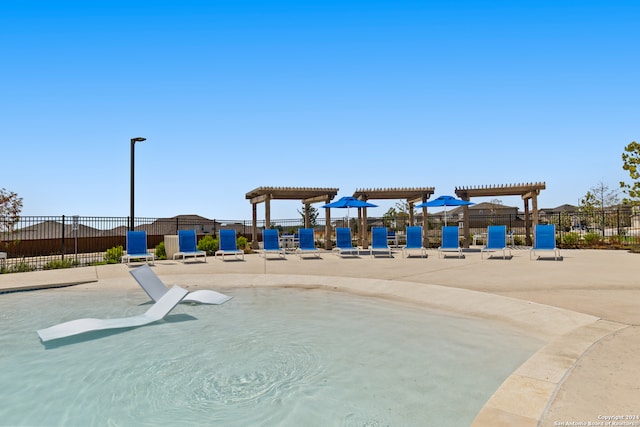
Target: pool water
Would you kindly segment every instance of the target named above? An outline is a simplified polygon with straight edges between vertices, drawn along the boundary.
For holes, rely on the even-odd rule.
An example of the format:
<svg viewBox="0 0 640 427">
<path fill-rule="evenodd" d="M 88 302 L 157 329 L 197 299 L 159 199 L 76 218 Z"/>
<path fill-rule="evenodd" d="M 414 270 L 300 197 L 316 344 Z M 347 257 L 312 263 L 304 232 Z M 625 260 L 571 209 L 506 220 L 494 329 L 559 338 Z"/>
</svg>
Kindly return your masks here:
<svg viewBox="0 0 640 427">
<path fill-rule="evenodd" d="M 500 323 L 444 314 L 397 302 L 323 290 L 257 288 L 235 289 L 224 292 L 235 297 L 222 306 L 180 305 L 162 322 L 134 329 L 86 334 L 44 347 L 35 331 L 68 320 L 84 317 L 122 317 L 142 313 L 149 307 L 144 292 L 92 292 L 80 289 L 62 289 L 0 295 L 0 382 L 1 386 L 0 425 L 31 426 L 359 426 L 468 426 L 480 409 L 508 375 L 543 345 L 538 341 Z"/>
</svg>

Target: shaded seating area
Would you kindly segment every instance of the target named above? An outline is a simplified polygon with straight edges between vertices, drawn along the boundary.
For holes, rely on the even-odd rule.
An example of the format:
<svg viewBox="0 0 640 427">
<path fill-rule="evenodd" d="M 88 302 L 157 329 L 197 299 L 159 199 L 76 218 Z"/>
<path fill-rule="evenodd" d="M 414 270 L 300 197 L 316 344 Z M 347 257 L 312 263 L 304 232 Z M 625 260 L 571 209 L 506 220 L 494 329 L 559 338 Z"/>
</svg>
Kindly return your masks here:
<svg viewBox="0 0 640 427">
<path fill-rule="evenodd" d="M 332 253 L 333 253 L 339 256 L 349 255 L 354 256 L 359 256 L 359 249 L 353 246 L 352 241 L 352 236 L 351 229 L 347 227 L 336 227 L 336 247 L 332 249 Z"/>
<path fill-rule="evenodd" d="M 252 208 L 252 234 L 253 248 L 258 250 L 258 242 L 257 209 L 258 205 L 264 203 L 265 208 L 265 224 L 271 224 L 271 202 L 274 200 L 300 200 L 304 206 L 304 228 L 311 228 L 310 209 L 312 203 L 329 203 L 337 194 L 339 188 L 299 187 L 276 187 L 262 186 L 254 189 L 246 193 L 245 197 L 250 201 Z M 324 239 L 325 249 L 331 249 L 330 234 L 330 208 L 325 208 L 326 220 Z M 283 243 L 282 247 L 286 247 Z"/>
<path fill-rule="evenodd" d="M 372 227 L 372 234 L 371 245 L 369 249 L 372 257 L 374 257 L 378 254 L 382 253 L 387 255 L 388 257 L 392 257 L 391 247 L 388 245 L 387 234 L 387 227 Z"/>
<path fill-rule="evenodd" d="M 154 302 L 159 301 L 170 290 L 147 264 L 129 271 L 136 281 Z M 200 290 L 189 292 L 182 300 L 182 302 L 219 305 L 224 303 L 233 298 L 218 292 L 211 290 Z"/>
<path fill-rule="evenodd" d="M 447 252 L 453 252 L 457 253 L 458 258 L 462 258 L 463 256 L 461 247 L 459 243 L 459 235 L 458 226 L 442 226 L 442 241 L 441 245 L 438 249 L 438 257 L 445 257 Z"/>
<path fill-rule="evenodd" d="M 122 263 L 126 262 L 128 264 L 134 259 L 143 260 L 148 263 L 150 260 L 153 265 L 155 258 L 154 254 L 150 253 L 147 248 L 147 236 L 146 231 L 140 230 L 142 231 L 127 231 L 126 238 L 126 253 L 122 256 L 121 261 Z"/>
<path fill-rule="evenodd" d="M 194 257 L 195 260 L 199 256 L 204 257 L 204 262 L 206 262 L 206 251 L 202 251 L 197 249 L 197 238 L 195 230 L 178 230 L 178 244 L 179 248 L 178 252 L 174 253 L 173 257 L 174 261 L 177 257 L 182 257 L 182 261 L 185 262 L 186 257 Z"/>
<path fill-rule="evenodd" d="M 264 229 L 263 232 L 263 255 L 267 259 L 269 254 L 274 254 L 286 260 L 286 254 L 285 249 L 280 247 L 280 239 L 279 234 L 277 229 Z"/>
<path fill-rule="evenodd" d="M 426 249 L 423 245 L 423 230 L 422 226 L 408 226 L 406 229 L 406 244 L 402 248 L 402 257 L 409 257 L 412 251 L 419 251 L 421 257 L 427 257 Z"/>
<path fill-rule="evenodd" d="M 150 308 L 144 314 L 123 318 L 104 319 L 90 318 L 86 318 L 69 321 L 43 329 L 37 331 L 42 342 L 68 337 L 94 331 L 113 329 L 132 328 L 142 326 L 162 320 L 188 293 L 188 291 L 178 286 L 174 286 L 169 290 Z"/>
<path fill-rule="evenodd" d="M 530 259 L 536 256 L 536 252 L 544 251 L 553 253 L 554 260 L 561 258 L 559 249 L 556 245 L 555 228 L 555 224 L 537 224 L 534 229 L 534 244 L 530 251 Z M 541 258 L 538 254 L 537 259 Z"/>
<path fill-rule="evenodd" d="M 487 227 L 487 241 L 485 246 L 481 248 L 481 257 L 482 259 L 485 252 L 491 252 L 502 251 L 502 258 L 506 259 L 507 250 L 509 253 L 509 257 L 511 257 L 511 249 L 507 245 L 507 229 L 506 225 L 492 225 Z M 492 256 L 490 253 L 489 258 Z"/>
<path fill-rule="evenodd" d="M 303 258 L 303 255 L 313 255 L 318 258 L 320 258 L 320 253 L 319 249 L 315 246 L 314 231 L 312 228 L 301 228 L 298 233 L 299 235 L 299 245 L 296 252 L 300 258 Z"/>
<path fill-rule="evenodd" d="M 515 196 L 520 196 L 524 203 L 524 218 L 528 218 L 525 222 L 525 245 L 531 245 L 530 230 L 532 223 L 537 225 L 539 221 L 538 214 L 539 214 L 537 198 L 542 190 L 546 189 L 546 185 L 543 181 L 542 182 L 528 183 L 497 185 L 487 185 L 467 187 L 456 187 L 455 192 L 457 196 L 463 200 L 468 201 L 473 197 Z M 463 235 L 465 239 L 465 245 L 470 244 L 470 219 L 468 207 L 463 207 Z M 531 202 L 531 211 L 530 208 L 530 200 Z"/>
<path fill-rule="evenodd" d="M 236 259 L 240 258 L 244 261 L 244 250 L 238 249 L 237 244 L 236 231 L 233 229 L 223 229 L 219 231 L 219 249 L 213 255 L 217 258 L 219 254 L 224 262 L 225 255 L 233 255 Z"/>
</svg>

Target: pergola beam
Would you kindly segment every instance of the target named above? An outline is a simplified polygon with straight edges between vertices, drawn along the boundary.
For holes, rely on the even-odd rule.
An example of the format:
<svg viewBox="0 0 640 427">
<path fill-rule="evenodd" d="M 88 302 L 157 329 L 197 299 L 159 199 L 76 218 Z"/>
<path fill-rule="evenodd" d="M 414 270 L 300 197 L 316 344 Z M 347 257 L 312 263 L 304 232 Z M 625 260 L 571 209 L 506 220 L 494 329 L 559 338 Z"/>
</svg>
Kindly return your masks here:
<svg viewBox="0 0 640 427">
<path fill-rule="evenodd" d="M 326 194 L 324 194 L 304 199 L 303 198 L 302 203 L 306 205 L 316 203 L 324 202 L 329 203 L 327 200 L 329 199 L 330 200 L 332 198 L 328 198 Z"/>
</svg>

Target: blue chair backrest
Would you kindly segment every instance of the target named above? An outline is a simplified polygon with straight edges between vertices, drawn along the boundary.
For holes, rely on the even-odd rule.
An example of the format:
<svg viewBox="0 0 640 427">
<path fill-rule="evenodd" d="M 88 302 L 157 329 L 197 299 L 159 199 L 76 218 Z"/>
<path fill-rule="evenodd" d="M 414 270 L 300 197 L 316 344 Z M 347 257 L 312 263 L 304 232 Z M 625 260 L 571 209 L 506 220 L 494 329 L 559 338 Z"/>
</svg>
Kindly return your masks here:
<svg viewBox="0 0 640 427">
<path fill-rule="evenodd" d="M 387 234 L 387 227 L 372 227 L 372 248 L 384 248 L 388 247 Z"/>
<path fill-rule="evenodd" d="M 458 226 L 442 226 L 442 243 L 441 248 L 459 248 L 459 233 Z"/>
<path fill-rule="evenodd" d="M 265 250 L 280 250 L 279 241 L 279 237 L 277 229 L 265 229 L 263 232 L 263 245 Z"/>
<path fill-rule="evenodd" d="M 232 251 L 237 250 L 236 231 L 233 229 L 221 229 L 219 233 L 219 250 L 226 250 Z"/>
<path fill-rule="evenodd" d="M 422 226 L 408 226 L 406 229 L 406 248 L 422 248 Z"/>
<path fill-rule="evenodd" d="M 197 250 L 196 235 L 195 230 L 178 230 L 179 250 L 181 252 L 196 252 Z"/>
<path fill-rule="evenodd" d="M 315 249 L 314 232 L 313 228 L 300 228 L 299 231 L 299 249 Z"/>
<path fill-rule="evenodd" d="M 555 224 L 537 224 L 535 227 L 534 244 L 534 248 L 539 249 L 555 249 L 556 245 L 555 234 Z"/>
<path fill-rule="evenodd" d="M 487 248 L 499 248 L 501 249 L 506 247 L 506 225 L 489 225 L 487 231 Z"/>
<path fill-rule="evenodd" d="M 127 235 L 126 244 L 127 248 L 126 249 L 127 254 L 147 254 L 147 240 L 146 231 L 127 231 Z"/>
<path fill-rule="evenodd" d="M 339 248 L 348 248 L 352 247 L 352 243 L 351 232 L 350 228 L 344 227 L 336 227 L 336 246 Z"/>
</svg>

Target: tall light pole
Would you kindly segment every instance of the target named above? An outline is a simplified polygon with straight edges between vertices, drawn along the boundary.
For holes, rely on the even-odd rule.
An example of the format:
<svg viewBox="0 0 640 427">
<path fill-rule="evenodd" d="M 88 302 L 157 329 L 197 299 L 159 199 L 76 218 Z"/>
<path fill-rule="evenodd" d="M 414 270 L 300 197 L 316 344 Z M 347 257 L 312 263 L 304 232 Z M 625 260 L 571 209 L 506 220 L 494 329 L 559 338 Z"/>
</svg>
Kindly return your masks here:
<svg viewBox="0 0 640 427">
<path fill-rule="evenodd" d="M 134 174 L 135 162 L 135 142 L 142 142 L 147 139 L 142 137 L 131 138 L 131 163 L 130 170 L 131 174 L 130 181 L 131 188 L 130 189 L 130 230 L 134 230 L 134 180 L 135 172 Z"/>
</svg>

